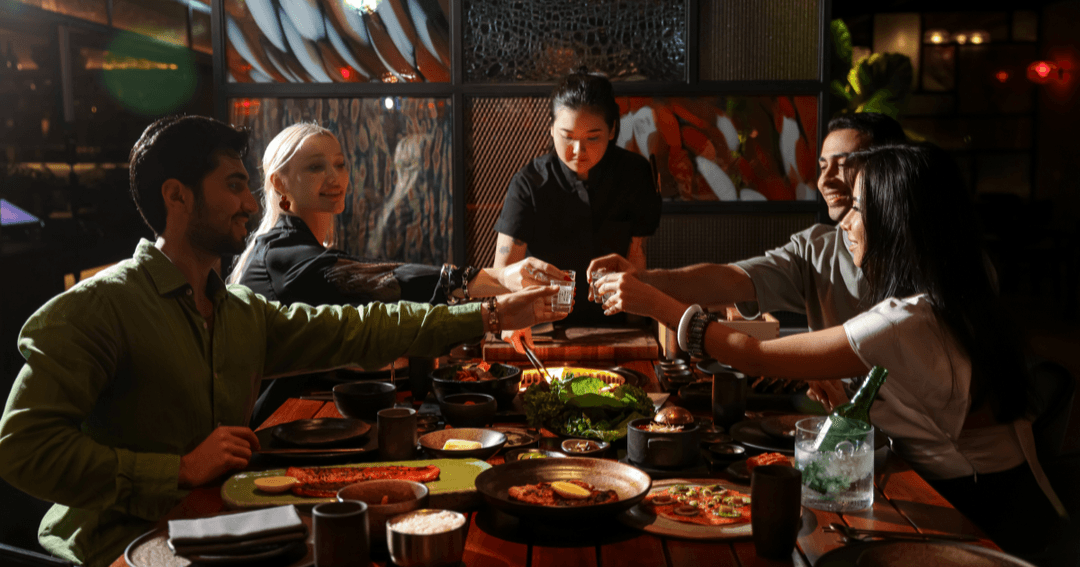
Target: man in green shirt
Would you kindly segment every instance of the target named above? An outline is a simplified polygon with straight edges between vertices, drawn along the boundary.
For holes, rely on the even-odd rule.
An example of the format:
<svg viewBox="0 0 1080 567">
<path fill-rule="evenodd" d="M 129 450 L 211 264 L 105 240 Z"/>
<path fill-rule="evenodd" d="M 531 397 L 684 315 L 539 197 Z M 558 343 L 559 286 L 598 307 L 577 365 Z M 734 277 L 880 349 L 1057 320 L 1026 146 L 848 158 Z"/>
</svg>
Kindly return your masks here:
<svg viewBox="0 0 1080 567">
<path fill-rule="evenodd" d="M 129 542 L 148 529 L 192 489 L 246 466 L 259 441 L 247 425 L 261 378 L 300 371 L 345 366 L 379 367 L 403 355 L 431 356 L 444 353 L 455 343 L 479 338 L 486 331 L 521 328 L 560 317 L 548 307 L 556 286 L 534 287 L 478 304 L 435 306 L 403 302 L 395 305 L 282 307 L 240 286 L 226 286 L 214 269 L 222 255 L 243 251 L 247 217 L 258 210 L 242 160 L 248 134 L 206 117 L 165 118 L 149 126 L 131 152 L 131 190 L 139 210 L 157 236 L 156 243 L 141 240 L 133 256 L 51 300 L 29 319 L 20 335 L 19 348 L 26 361 L 9 396 L 0 425 L 0 477 L 35 497 L 55 502 L 40 524 L 41 545 L 57 556 L 85 565 L 107 565 L 117 558 Z"/>
</svg>

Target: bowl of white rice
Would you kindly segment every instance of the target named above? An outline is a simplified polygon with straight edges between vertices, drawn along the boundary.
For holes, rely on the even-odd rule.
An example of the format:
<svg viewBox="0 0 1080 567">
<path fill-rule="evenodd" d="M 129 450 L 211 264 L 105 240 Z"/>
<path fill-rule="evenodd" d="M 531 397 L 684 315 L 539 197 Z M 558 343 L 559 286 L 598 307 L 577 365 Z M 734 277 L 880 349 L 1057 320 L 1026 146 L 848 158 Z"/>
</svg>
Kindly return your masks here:
<svg viewBox="0 0 1080 567">
<path fill-rule="evenodd" d="M 464 515 L 456 511 L 435 509 L 421 509 L 391 518 L 386 525 L 386 533 L 387 543 L 393 563 L 399 567 L 435 567 L 460 564 L 464 551 L 466 519 Z"/>
</svg>

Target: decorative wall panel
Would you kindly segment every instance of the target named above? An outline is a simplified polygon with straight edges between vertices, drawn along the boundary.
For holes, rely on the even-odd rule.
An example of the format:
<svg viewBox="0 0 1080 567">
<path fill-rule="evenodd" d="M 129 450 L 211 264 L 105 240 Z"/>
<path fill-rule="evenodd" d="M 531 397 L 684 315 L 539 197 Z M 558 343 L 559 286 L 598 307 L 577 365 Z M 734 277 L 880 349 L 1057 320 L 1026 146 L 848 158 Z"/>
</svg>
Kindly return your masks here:
<svg viewBox="0 0 1080 567">
<path fill-rule="evenodd" d="M 817 98 L 810 96 L 717 96 L 709 97 L 618 97 L 622 114 L 617 144 L 648 157 L 655 164 L 663 197 L 669 201 L 783 201 L 816 199 L 815 183 L 817 147 Z M 466 102 L 466 258 L 470 264 L 488 266 L 493 260 L 496 234 L 492 228 L 501 211 L 507 185 L 518 169 L 550 148 L 550 111 L 545 97 L 498 98 L 476 97 Z"/>
<path fill-rule="evenodd" d="M 337 133 L 351 170 L 350 187 L 345 210 L 337 222 L 337 246 L 354 255 L 375 259 L 432 264 L 440 264 L 450 260 L 452 249 L 453 218 L 450 150 L 452 115 L 449 100 L 434 98 L 352 98 L 348 99 L 234 99 L 230 101 L 231 122 L 252 128 L 252 138 L 248 162 L 249 173 L 257 178 L 257 164 L 270 140 L 284 127 L 300 121 L 314 121 Z"/>
<path fill-rule="evenodd" d="M 547 97 L 524 97 L 520 98 L 471 98 L 466 101 L 466 260 L 472 266 L 489 266 L 493 265 L 496 235 L 493 228 L 500 214 L 507 187 L 511 178 L 522 166 L 550 149 L 550 117 Z"/>
<path fill-rule="evenodd" d="M 342 82 L 450 82 L 450 67 L 448 2 L 437 0 L 382 0 L 374 12 L 360 7 L 358 0 L 225 0 L 228 80 L 232 82 L 310 82 L 319 83 Z"/>
<path fill-rule="evenodd" d="M 818 80 L 819 68 L 819 56 L 820 0 L 709 0 L 700 2 L 700 55 L 699 80 Z"/>
<path fill-rule="evenodd" d="M 668 0 L 617 0 L 601 2 L 574 0 L 464 0 L 464 74 L 466 82 L 542 82 L 553 81 L 582 66 L 607 73 L 613 80 L 686 81 L 686 6 L 684 2 Z"/>
</svg>

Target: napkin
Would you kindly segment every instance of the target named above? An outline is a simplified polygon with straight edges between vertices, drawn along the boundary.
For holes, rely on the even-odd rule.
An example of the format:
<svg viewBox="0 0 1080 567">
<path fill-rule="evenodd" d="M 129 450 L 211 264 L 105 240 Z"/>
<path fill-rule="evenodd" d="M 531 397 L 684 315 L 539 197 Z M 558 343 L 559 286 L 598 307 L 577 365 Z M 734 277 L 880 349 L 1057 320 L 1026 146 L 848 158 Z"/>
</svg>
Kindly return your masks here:
<svg viewBox="0 0 1080 567">
<path fill-rule="evenodd" d="M 304 539 L 307 535 L 307 529 L 294 506 L 289 505 L 248 512 L 217 516 L 203 519 L 173 520 L 169 522 L 169 546 L 177 555 L 204 554 L 213 553 L 234 554 L 257 547 L 278 544 Z"/>
</svg>

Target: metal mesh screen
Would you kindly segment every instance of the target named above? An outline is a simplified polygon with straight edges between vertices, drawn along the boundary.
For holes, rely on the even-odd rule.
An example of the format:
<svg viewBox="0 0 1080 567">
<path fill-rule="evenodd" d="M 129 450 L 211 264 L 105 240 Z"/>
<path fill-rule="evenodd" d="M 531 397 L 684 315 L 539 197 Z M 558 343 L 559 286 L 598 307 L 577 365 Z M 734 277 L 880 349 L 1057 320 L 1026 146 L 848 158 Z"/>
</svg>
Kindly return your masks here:
<svg viewBox="0 0 1080 567">
<path fill-rule="evenodd" d="M 680 82 L 685 80 L 687 11 L 684 2 L 668 0 L 614 0 L 587 2 L 575 0 L 470 0 L 464 4 L 462 29 L 464 46 L 463 69 L 465 80 L 471 83 L 552 81 L 581 66 L 603 71 L 615 80 L 646 80 Z"/>
<path fill-rule="evenodd" d="M 466 211 L 466 264 L 480 267 L 492 266 L 496 237 L 493 227 L 500 213 L 508 184 L 513 175 L 530 160 L 547 151 L 550 145 L 548 99 L 544 97 L 467 98 L 465 111 Z"/>
<path fill-rule="evenodd" d="M 760 255 L 764 252 L 787 243 L 790 235 L 814 224 L 815 218 L 813 213 L 800 214 L 751 215 L 741 214 L 680 214 L 663 216 L 657 233 L 648 240 L 646 252 L 649 268 L 674 268 L 702 262 L 727 263 Z"/>
<path fill-rule="evenodd" d="M 699 76 L 701 80 L 818 80 L 820 0 L 710 0 L 700 2 L 700 61 Z"/>
</svg>

